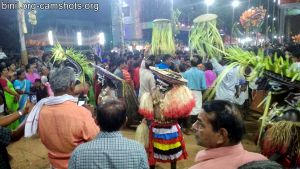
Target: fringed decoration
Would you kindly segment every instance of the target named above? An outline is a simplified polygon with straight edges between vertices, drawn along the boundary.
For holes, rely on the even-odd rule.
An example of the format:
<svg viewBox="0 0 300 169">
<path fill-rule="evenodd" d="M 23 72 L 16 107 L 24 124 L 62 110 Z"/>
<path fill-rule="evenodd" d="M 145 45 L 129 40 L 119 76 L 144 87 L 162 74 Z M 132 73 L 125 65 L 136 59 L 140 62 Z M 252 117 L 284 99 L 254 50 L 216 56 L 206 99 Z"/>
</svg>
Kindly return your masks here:
<svg viewBox="0 0 300 169">
<path fill-rule="evenodd" d="M 184 141 L 183 138 L 183 136 L 179 126 L 178 123 L 161 124 L 156 122 L 153 122 L 150 127 L 149 138 L 148 158 L 149 165 L 155 165 L 156 162 L 160 162 L 167 163 L 175 160 L 176 161 L 180 160 L 185 159 L 187 158 L 187 154 Z M 170 127 L 170 128 L 175 125 L 178 131 L 178 137 L 173 139 L 172 142 L 170 139 L 169 141 L 173 143 L 174 142 L 180 143 L 181 146 L 177 149 L 177 148 L 166 151 L 160 150 L 154 147 L 154 145 L 155 141 L 159 141 L 158 143 L 164 144 L 168 144 L 167 142 L 163 141 L 160 139 L 154 139 L 153 136 L 155 133 L 153 132 L 153 128 L 162 127 Z M 155 153 L 158 151 L 160 152 L 164 152 L 165 155 Z M 175 152 L 178 151 L 178 153 L 174 154 L 167 154 L 170 153 L 173 151 Z M 181 154 L 178 156 L 179 152 Z M 180 148 L 180 152 L 179 150 Z"/>
<path fill-rule="evenodd" d="M 189 116 L 189 115 L 194 107 L 195 107 L 195 100 L 193 96 L 191 91 L 185 86 L 181 85 L 183 86 L 176 86 L 168 92 L 166 94 L 162 102 L 163 103 L 162 107 L 162 111 L 165 117 L 175 119 Z"/>
<path fill-rule="evenodd" d="M 293 125 L 292 123 L 285 121 L 279 121 L 281 122 L 274 123 L 272 127 L 266 132 L 266 136 L 265 136 L 263 144 L 263 148 L 262 153 L 268 157 L 269 157 L 275 153 L 275 152 L 279 152 L 282 154 L 286 154 L 289 146 L 291 143 L 292 137 L 291 133 Z"/>
<path fill-rule="evenodd" d="M 147 124 L 146 126 L 146 122 L 142 122 L 137 128 L 135 136 L 135 140 L 142 144 L 142 146 L 143 144 L 145 148 L 148 148 L 149 144 L 149 130 Z"/>
<path fill-rule="evenodd" d="M 126 108 L 126 110 L 128 118 L 128 124 L 129 124 L 136 119 L 137 119 L 138 105 L 138 101 L 136 96 L 132 85 L 125 81 L 122 81 L 122 87 L 124 99 L 125 104 Z"/>
<path fill-rule="evenodd" d="M 139 109 L 139 113 L 145 117 L 145 118 L 150 119 L 150 120 L 154 118 L 154 115 L 153 102 L 151 94 L 147 92 L 148 93 L 144 93 L 141 98 L 140 101 Z"/>
<path fill-rule="evenodd" d="M 262 154 L 268 157 L 270 157 L 275 153 L 279 152 L 284 157 L 278 162 L 281 164 L 286 168 L 292 168 L 296 166 L 299 166 L 300 162 L 300 139 L 299 135 L 300 133 L 300 129 L 294 122 L 288 121 L 281 121 L 273 124 L 273 125 L 266 133 L 266 135 L 263 141 L 262 152 Z"/>
</svg>

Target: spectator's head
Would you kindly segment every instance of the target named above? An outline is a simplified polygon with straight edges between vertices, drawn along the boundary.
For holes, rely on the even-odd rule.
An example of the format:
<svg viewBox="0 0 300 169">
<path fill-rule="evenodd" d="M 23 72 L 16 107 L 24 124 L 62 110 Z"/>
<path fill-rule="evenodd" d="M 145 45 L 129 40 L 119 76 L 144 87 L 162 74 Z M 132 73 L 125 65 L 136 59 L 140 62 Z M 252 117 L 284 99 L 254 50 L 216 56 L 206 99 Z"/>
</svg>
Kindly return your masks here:
<svg viewBox="0 0 300 169">
<path fill-rule="evenodd" d="M 70 94 L 73 92 L 75 84 L 75 74 L 73 69 L 66 67 L 65 68 L 61 68 L 54 70 L 55 71 L 51 73 L 49 78 L 51 86 L 52 89 L 55 95 L 68 94 L 66 93 Z"/>
<path fill-rule="evenodd" d="M 234 105 L 227 101 L 219 100 L 215 100 L 204 103 L 202 112 L 199 113 L 197 121 L 194 123 L 192 128 L 195 132 L 196 140 L 199 145 L 208 148 L 215 148 L 234 145 L 238 144 L 242 139 L 245 132 L 244 124 L 240 114 L 238 110 L 236 109 Z"/>
<path fill-rule="evenodd" d="M 11 62 L 7 64 L 8 69 L 11 71 L 15 71 L 16 70 L 16 66 L 14 62 Z"/>
<path fill-rule="evenodd" d="M 243 165 L 238 168 L 239 169 L 283 169 L 283 167 L 279 164 L 273 161 L 267 160 L 263 161 L 254 161 Z"/>
<path fill-rule="evenodd" d="M 286 111 L 285 111 L 282 117 L 281 116 L 282 120 L 297 122 L 299 122 L 300 120 L 300 111 L 296 109 L 291 109 Z"/>
<path fill-rule="evenodd" d="M 49 75 L 49 70 L 46 66 L 42 66 L 42 75 L 47 76 Z"/>
<path fill-rule="evenodd" d="M 126 122 L 126 110 L 125 106 L 122 101 L 116 100 L 109 100 L 99 105 L 97 109 L 97 118 L 96 118 L 102 132 L 114 132 L 120 130 L 120 129 Z"/>
<path fill-rule="evenodd" d="M 205 66 L 205 70 L 213 70 L 213 66 L 212 63 L 208 62 L 207 62 L 203 65 Z"/>
<path fill-rule="evenodd" d="M 191 66 L 193 67 L 197 67 L 199 63 L 199 59 L 195 57 L 191 58 L 190 62 L 191 60 Z"/>
<path fill-rule="evenodd" d="M 125 59 L 123 58 L 118 58 L 118 60 L 116 62 L 116 66 L 120 68 L 121 69 L 123 69 L 127 67 L 127 63 Z"/>
<path fill-rule="evenodd" d="M 25 78 L 25 70 L 23 69 L 19 69 L 17 72 L 17 79 L 22 80 L 26 79 Z"/>
<path fill-rule="evenodd" d="M 41 79 L 36 79 L 34 85 L 36 87 L 40 87 L 42 83 L 41 84 Z"/>
<path fill-rule="evenodd" d="M 25 67 L 27 73 L 32 73 L 34 68 L 34 65 L 30 64 L 27 64 Z"/>
<path fill-rule="evenodd" d="M 300 45 L 290 45 L 290 46 L 286 48 L 286 51 L 290 53 L 292 56 L 293 61 L 296 62 L 300 62 Z"/>
<path fill-rule="evenodd" d="M 168 54 L 164 55 L 162 59 L 165 64 L 170 65 L 172 64 L 172 56 Z"/>
<path fill-rule="evenodd" d="M 155 58 L 155 56 L 153 55 L 151 55 L 146 59 L 145 64 L 146 69 L 150 69 L 150 66 L 154 66 Z"/>
<path fill-rule="evenodd" d="M 185 72 L 186 70 L 186 65 L 182 64 L 180 64 L 179 67 L 179 71 L 181 72 Z"/>
<path fill-rule="evenodd" d="M 0 70 L 1 76 L 8 77 L 8 70 L 6 66 L 2 65 L 0 65 Z"/>
</svg>

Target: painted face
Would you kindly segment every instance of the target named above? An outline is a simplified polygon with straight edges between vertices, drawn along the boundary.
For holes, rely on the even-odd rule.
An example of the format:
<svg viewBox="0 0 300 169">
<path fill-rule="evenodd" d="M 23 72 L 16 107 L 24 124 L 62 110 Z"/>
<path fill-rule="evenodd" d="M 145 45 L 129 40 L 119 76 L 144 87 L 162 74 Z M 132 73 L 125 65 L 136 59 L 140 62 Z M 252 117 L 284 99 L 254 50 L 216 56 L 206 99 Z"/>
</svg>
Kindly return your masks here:
<svg viewBox="0 0 300 169">
<path fill-rule="evenodd" d="M 219 134 L 213 130 L 212 123 L 211 125 L 210 119 L 213 117 L 209 117 L 209 116 L 203 109 L 201 113 L 199 113 L 197 121 L 193 124 L 192 129 L 193 129 L 195 133 L 195 137 L 198 145 L 199 145 L 206 148 L 213 148 L 217 147 L 218 138 Z"/>
</svg>

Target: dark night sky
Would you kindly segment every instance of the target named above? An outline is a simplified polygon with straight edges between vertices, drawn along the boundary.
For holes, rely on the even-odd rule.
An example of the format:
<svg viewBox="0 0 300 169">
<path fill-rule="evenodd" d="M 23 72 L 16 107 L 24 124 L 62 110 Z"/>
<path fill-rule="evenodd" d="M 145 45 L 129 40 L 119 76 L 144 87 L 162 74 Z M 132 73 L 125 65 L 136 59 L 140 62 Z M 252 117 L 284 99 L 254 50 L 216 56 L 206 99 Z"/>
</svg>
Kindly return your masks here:
<svg viewBox="0 0 300 169">
<path fill-rule="evenodd" d="M 100 11 L 98 12 L 82 10 L 84 11 L 66 10 L 68 11 L 39 10 L 37 15 L 38 19 L 38 25 L 33 29 L 37 32 L 42 32 L 49 28 L 49 24 L 54 23 L 56 19 L 60 18 L 69 19 L 75 19 L 92 22 L 96 25 L 96 29 L 104 30 L 110 34 L 111 26 L 111 21 L 110 0 L 90 0 L 81 2 L 98 2 L 100 5 Z M 5 51 L 12 51 L 10 50 L 18 51 L 19 49 L 18 30 L 15 10 L 0 10 L 0 46 L 2 46 Z M 182 13 L 180 20 L 183 23 L 190 25 L 194 18 L 202 14 L 206 13 L 206 7 L 202 0 L 174 0 L 174 9 L 178 8 Z M 215 0 L 214 5 L 210 9 L 210 13 L 216 13 L 219 17 L 219 23 L 220 27 L 227 29 L 231 27 L 232 11 L 231 0 Z M 152 16 L 155 17 L 165 17 L 168 5 L 171 0 L 142 0 L 142 2 L 148 6 L 141 9 L 149 9 L 143 11 L 142 17 L 146 20 Z M 235 10 L 235 21 L 237 21 L 242 12 L 247 9 L 249 0 L 241 0 L 241 6 Z M 267 0 L 250 0 L 251 2 L 250 6 L 257 6 L 264 1 L 265 8 Z M 29 2 L 49 2 L 53 3 L 58 2 L 63 2 L 60 0 L 32 0 Z M 79 0 L 65 0 L 66 3 L 77 2 Z M 27 30 L 31 30 L 30 25 Z M 273 0 L 269 1 L 273 4 Z"/>
</svg>

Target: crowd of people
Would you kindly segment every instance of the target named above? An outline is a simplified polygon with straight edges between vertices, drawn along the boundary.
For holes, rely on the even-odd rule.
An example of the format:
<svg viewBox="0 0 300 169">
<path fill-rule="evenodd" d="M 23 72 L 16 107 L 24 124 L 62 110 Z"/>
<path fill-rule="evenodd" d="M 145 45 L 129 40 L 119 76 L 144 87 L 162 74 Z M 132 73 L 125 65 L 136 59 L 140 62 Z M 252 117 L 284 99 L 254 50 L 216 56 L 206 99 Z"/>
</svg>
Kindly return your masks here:
<svg viewBox="0 0 300 169">
<path fill-rule="evenodd" d="M 17 64 L 17 62 L 2 62 L 0 66 L 0 85 L 1 89 L 0 106 L 0 148 L 0 168 L 6 169 L 10 168 L 9 161 L 10 157 L 5 147 L 11 142 L 19 139 L 24 135 L 28 137 L 38 134 L 48 151 L 48 156 L 51 167 L 56 169 L 71 168 L 153 168 L 148 162 L 147 156 L 148 150 L 137 142 L 123 137 L 120 131 L 127 121 L 123 95 L 121 83 L 104 78 L 104 83 L 99 76 L 95 78 L 97 83 L 89 84 L 94 86 L 96 104 L 94 108 L 89 105 L 79 106 L 77 96 L 87 89 L 78 87 L 73 69 L 67 67 L 54 69 L 46 63 L 41 65 L 36 63 L 31 63 L 25 66 Z M 226 66 L 226 62 L 213 59 L 204 59 L 200 56 L 195 55 L 190 58 L 187 52 L 178 51 L 175 56 L 165 55 L 158 57 L 141 53 L 127 53 L 121 57 L 114 53 L 108 57 L 100 60 L 102 66 L 127 82 L 134 88 L 137 98 L 141 98 L 144 93 L 153 93 L 157 87 L 156 78 L 150 68 L 153 66 L 163 70 L 171 70 L 181 75 L 187 82 L 187 86 L 193 94 L 195 101 L 195 106 L 192 110 L 189 117 L 178 119 L 183 132 L 188 135 L 194 133 L 197 143 L 206 149 L 196 155 L 195 159 L 198 164 L 190 167 L 193 169 L 200 168 L 212 169 L 221 167 L 230 169 L 237 168 L 251 168 L 251 166 L 264 165 L 268 164 L 274 168 L 281 168 L 278 164 L 271 162 L 261 154 L 246 151 L 241 143 L 245 130 L 241 113 L 234 105 L 243 105 L 248 98 L 248 85 L 244 76 L 239 73 L 239 68 L 235 67 L 226 74 L 219 86 L 214 86 L 216 80 Z M 203 97 L 204 92 L 217 87 L 215 100 L 204 102 Z"/>
</svg>

